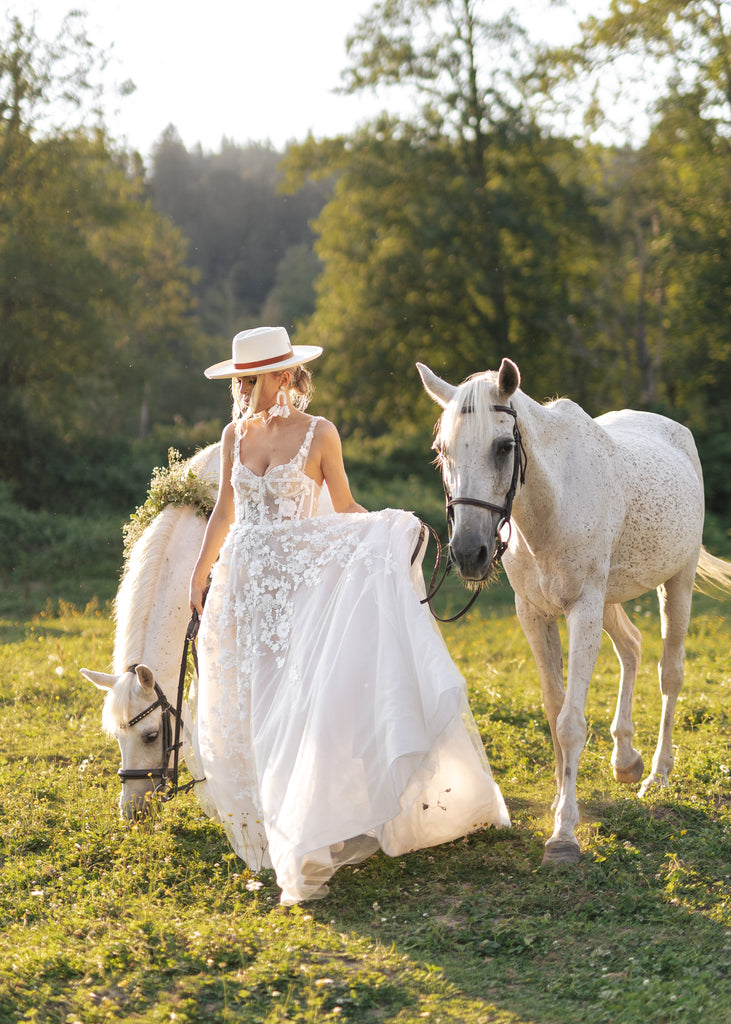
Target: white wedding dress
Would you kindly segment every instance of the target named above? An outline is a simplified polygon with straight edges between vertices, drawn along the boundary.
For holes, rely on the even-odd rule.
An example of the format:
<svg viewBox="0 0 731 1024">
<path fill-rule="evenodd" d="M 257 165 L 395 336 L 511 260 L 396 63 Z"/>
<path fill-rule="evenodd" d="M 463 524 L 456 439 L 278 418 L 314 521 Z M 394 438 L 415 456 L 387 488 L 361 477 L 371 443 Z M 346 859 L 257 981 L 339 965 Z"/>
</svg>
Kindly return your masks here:
<svg viewBox="0 0 731 1024">
<path fill-rule="evenodd" d="M 324 895 L 327 881 L 340 866 L 364 859 L 379 848 L 393 856 L 455 839 L 485 825 L 510 825 L 505 803 L 492 775 L 467 701 L 466 687 L 428 611 L 418 602 L 424 588 L 420 560 L 411 565 L 421 526 L 411 512 L 389 509 L 374 513 L 317 515 L 320 487 L 303 471 L 318 420 L 313 417 L 299 452 L 288 464 L 271 467 L 261 478 L 243 465 L 236 442 L 232 478 L 237 515 L 214 568 L 199 637 L 200 676 L 194 739 L 195 753 L 206 778 L 203 806 L 223 824 L 233 849 L 253 871 L 273 866 L 285 905 Z"/>
</svg>

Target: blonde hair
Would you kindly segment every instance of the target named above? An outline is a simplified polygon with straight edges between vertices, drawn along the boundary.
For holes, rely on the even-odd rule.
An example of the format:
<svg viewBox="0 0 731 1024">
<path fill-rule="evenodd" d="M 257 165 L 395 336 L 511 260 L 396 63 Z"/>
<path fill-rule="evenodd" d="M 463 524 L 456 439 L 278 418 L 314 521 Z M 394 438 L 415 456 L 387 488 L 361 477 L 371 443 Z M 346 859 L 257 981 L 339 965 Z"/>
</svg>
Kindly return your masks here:
<svg viewBox="0 0 731 1024">
<path fill-rule="evenodd" d="M 290 368 L 290 382 L 286 389 L 293 405 L 299 410 L 304 412 L 309 404 L 313 391 L 312 375 L 309 369 L 302 365 L 298 365 Z M 232 419 L 235 424 L 244 418 L 246 407 L 241 403 L 236 384 L 237 377 L 231 379 L 232 411 Z M 248 404 L 253 405 L 264 375 L 259 375 Z"/>
</svg>

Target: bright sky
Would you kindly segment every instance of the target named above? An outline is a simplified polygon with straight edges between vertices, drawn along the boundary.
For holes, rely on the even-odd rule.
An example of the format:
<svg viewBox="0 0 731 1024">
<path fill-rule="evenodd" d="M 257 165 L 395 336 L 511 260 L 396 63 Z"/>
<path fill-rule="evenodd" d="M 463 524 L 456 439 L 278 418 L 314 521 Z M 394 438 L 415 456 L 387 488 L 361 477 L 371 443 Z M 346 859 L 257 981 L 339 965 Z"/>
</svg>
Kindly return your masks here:
<svg viewBox="0 0 731 1024">
<path fill-rule="evenodd" d="M 236 143 L 269 142 L 280 150 L 290 141 L 304 139 L 310 131 L 319 138 L 346 132 L 386 107 L 394 111 L 395 95 L 346 97 L 333 94 L 346 63 L 345 40 L 361 16 L 371 8 L 373 0 L 206 0 L 197 4 L 178 0 L 80 0 L 9 0 L 5 9 L 30 24 L 35 14 L 36 31 L 42 39 L 54 38 L 66 13 L 74 7 L 86 11 L 87 31 L 96 48 L 111 52 L 105 122 L 112 136 L 147 157 L 167 125 L 175 125 L 188 149 L 200 142 L 205 150 L 217 151 L 224 136 Z M 577 21 L 570 8 L 548 9 L 548 0 L 517 0 L 515 5 L 530 32 L 553 41 L 567 41 Z M 489 0 L 486 9 L 492 17 L 509 5 L 502 0 Z M 137 85 L 134 94 L 121 96 L 118 88 L 130 79 Z M 571 0 L 583 13 L 597 6 L 589 0 Z"/>
</svg>

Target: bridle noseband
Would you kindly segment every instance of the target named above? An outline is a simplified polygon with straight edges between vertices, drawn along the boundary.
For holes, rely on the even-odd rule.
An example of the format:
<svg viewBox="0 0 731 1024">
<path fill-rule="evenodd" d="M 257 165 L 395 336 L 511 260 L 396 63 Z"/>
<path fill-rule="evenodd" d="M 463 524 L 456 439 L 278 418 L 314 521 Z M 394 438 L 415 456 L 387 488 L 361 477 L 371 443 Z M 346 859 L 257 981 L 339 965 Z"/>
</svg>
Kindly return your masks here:
<svg viewBox="0 0 731 1024">
<path fill-rule="evenodd" d="M 159 684 L 155 681 L 153 688 L 157 699 L 121 727 L 127 729 L 139 723 L 157 709 L 161 707 L 162 749 L 162 760 L 159 768 L 120 768 L 117 773 L 122 782 L 143 779 L 159 780 L 151 795 L 170 800 L 178 791 L 186 792 L 200 780 L 193 779 L 183 787 L 178 787 L 179 755 L 182 744 L 181 736 L 183 721 L 182 709 L 187 661 L 189 647 L 192 651 L 196 674 L 198 669 L 195 641 L 199 626 L 199 615 L 195 610 L 187 627 L 179 677 L 176 706 L 171 705 Z M 138 665 L 132 665 L 126 671 L 134 672 Z"/>
<path fill-rule="evenodd" d="M 514 421 L 513 431 L 514 445 L 513 465 L 511 482 L 503 505 L 469 497 L 453 498 L 445 483 L 446 515 L 448 535 L 450 545 L 454 520 L 454 506 L 461 504 L 485 509 L 499 514 L 500 518 L 495 531 L 495 546 L 491 563 L 491 567 L 500 561 L 508 547 L 511 534 L 511 518 L 513 504 L 519 482 L 524 485 L 527 457 L 517 421 L 517 411 L 511 406 L 493 405 L 493 411 L 506 413 L 512 416 Z M 451 547 L 448 551 L 445 568 L 441 580 L 437 581 L 441 563 L 442 547 L 436 532 L 426 524 L 422 524 L 423 530 L 429 530 L 434 538 L 437 546 L 437 556 L 427 595 L 420 603 L 428 605 L 433 616 L 440 621 L 446 623 L 455 621 L 467 613 L 475 602 L 481 591 L 481 584 L 476 590 L 465 607 L 452 617 L 440 617 L 433 608 L 433 599 L 445 580 L 453 564 Z M 507 537 L 503 537 L 502 533 L 504 526 L 508 527 Z"/>
</svg>

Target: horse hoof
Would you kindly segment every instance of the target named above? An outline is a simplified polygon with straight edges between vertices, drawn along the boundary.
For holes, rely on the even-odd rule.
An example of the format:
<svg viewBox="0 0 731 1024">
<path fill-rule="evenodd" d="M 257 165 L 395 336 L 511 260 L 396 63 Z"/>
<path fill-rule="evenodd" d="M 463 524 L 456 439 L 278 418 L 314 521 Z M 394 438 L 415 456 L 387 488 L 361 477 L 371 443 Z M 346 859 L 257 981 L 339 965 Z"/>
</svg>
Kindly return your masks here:
<svg viewBox="0 0 731 1024">
<path fill-rule="evenodd" d="M 636 784 L 641 780 L 644 769 L 643 757 L 639 754 L 632 764 L 623 768 L 614 767 L 614 777 L 617 782 L 624 784 Z"/>
<path fill-rule="evenodd" d="M 581 851 L 579 846 L 576 842 L 557 840 L 550 840 L 546 843 L 542 863 L 543 867 L 549 864 L 578 864 L 581 858 Z"/>
<path fill-rule="evenodd" d="M 643 781 L 638 794 L 640 798 L 647 796 L 650 791 L 655 788 L 661 789 L 665 789 L 669 788 L 667 776 L 663 774 L 658 774 L 653 772 Z"/>
</svg>

